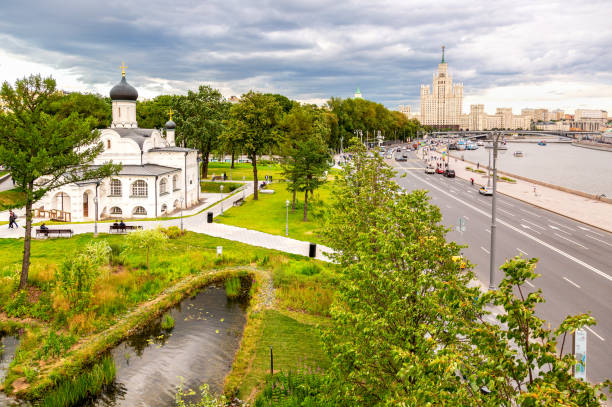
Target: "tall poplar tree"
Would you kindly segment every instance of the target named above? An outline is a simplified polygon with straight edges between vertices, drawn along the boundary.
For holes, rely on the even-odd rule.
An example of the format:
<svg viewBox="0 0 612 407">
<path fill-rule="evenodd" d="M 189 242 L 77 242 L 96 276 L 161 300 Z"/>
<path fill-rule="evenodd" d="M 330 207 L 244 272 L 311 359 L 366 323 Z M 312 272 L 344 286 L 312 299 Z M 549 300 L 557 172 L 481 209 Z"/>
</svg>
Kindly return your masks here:
<svg viewBox="0 0 612 407">
<path fill-rule="evenodd" d="M 33 204 L 43 197 L 47 192 L 63 185 L 79 181 L 104 178 L 118 172 L 121 167 L 109 163 L 95 169 L 88 166 L 103 149 L 103 145 L 99 141 L 99 131 L 95 130 L 96 120 L 90 117 L 82 118 L 75 112 L 66 117 L 45 113 L 51 110 L 49 105 L 60 97 L 56 89 L 56 81 L 51 78 L 43 78 L 39 75 L 33 75 L 27 78 L 17 80 L 14 87 L 4 81 L 0 94 L 8 110 L 0 115 L 0 160 L 10 172 L 17 188 L 23 191 L 25 195 L 26 226 L 22 267 L 19 289 L 24 289 L 27 283 L 30 260 L 31 244 L 32 212 Z"/>
</svg>

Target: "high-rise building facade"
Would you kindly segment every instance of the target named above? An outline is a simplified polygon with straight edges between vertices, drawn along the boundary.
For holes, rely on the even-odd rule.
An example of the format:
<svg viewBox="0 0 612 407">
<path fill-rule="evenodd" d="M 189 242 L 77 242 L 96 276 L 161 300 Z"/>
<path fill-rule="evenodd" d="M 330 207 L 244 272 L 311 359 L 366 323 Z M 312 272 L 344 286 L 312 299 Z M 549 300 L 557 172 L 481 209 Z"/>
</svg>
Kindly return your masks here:
<svg viewBox="0 0 612 407">
<path fill-rule="evenodd" d="M 448 71 L 448 65 L 445 61 L 444 56 L 444 45 L 442 48 L 442 58 L 441 62 L 438 66 L 438 72 L 434 73 L 432 87 L 428 85 L 421 85 L 420 97 L 421 119 L 421 124 L 444 128 L 445 127 L 452 127 L 459 128 L 461 124 L 463 93 L 463 83 L 453 84 L 452 76 Z"/>
</svg>

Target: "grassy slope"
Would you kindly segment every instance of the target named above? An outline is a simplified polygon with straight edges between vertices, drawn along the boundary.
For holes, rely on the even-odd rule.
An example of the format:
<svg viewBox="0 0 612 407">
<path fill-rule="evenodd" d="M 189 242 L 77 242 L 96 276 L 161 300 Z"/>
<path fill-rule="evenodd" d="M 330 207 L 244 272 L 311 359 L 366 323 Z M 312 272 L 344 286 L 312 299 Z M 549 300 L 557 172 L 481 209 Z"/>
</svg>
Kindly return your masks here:
<svg viewBox="0 0 612 407">
<path fill-rule="evenodd" d="M 215 218 L 215 222 L 243 227 L 277 235 L 285 236 L 286 218 L 286 201 L 290 200 L 289 215 L 289 238 L 320 243 L 320 239 L 317 237 L 316 230 L 321 227 L 321 212 L 330 196 L 330 186 L 326 185 L 315 192 L 314 199 L 309 196 L 308 222 L 303 222 L 303 207 L 304 197 L 301 193 L 297 195 L 296 210 L 291 210 L 292 195 L 286 188 L 286 183 L 275 183 L 268 187 L 276 191 L 273 195 L 259 194 L 259 201 L 254 201 L 251 196 L 242 206 L 230 208 L 221 216 Z"/>
<path fill-rule="evenodd" d="M 327 324 L 326 310 L 333 296 L 333 272 L 326 270 L 331 266 L 305 258 L 193 233 L 189 233 L 182 238 L 169 241 L 167 247 L 151 259 L 151 276 L 143 270 L 144 255 L 133 254 L 127 259 L 125 269 L 102 279 L 96 286 L 93 301 L 97 308 L 75 319 L 68 311 L 49 310 L 49 320 L 34 318 L 41 328 L 26 328 L 28 340 L 23 341 L 20 351 L 22 361 L 9 373 L 8 382 L 12 383 L 24 374 L 24 366 L 37 366 L 36 352 L 44 342 L 47 330 L 53 326 L 54 331 L 75 335 L 77 340 L 84 338 L 92 345 L 88 351 L 75 353 L 71 350 L 62 356 L 85 360 L 93 355 L 96 334 L 116 326 L 133 307 L 159 297 L 169 287 L 184 279 L 214 268 L 238 265 L 257 265 L 261 268 L 271 270 L 276 288 L 276 302 L 272 308 L 260 313 L 257 321 L 244 329 L 251 337 L 244 339 L 236 364 L 248 367 L 233 371 L 235 388 L 239 388 L 243 397 L 251 395 L 264 381 L 269 360 L 269 345 L 275 346 L 277 368 L 285 369 L 303 367 L 305 358 L 309 366 L 326 368 L 328 362 L 322 352 L 317 324 Z M 40 298 L 53 298 L 54 272 L 66 257 L 82 248 L 93 239 L 91 235 L 78 235 L 70 239 L 33 240 L 31 283 L 42 291 Z M 0 244 L 0 312 L 14 299 L 23 241 L 18 239 L 1 239 Z M 80 364 L 73 362 L 62 369 L 60 360 L 52 359 L 46 362 L 60 367 L 65 374 L 73 374 Z M 100 235 L 99 239 L 107 240 L 112 244 L 121 244 L 124 236 Z M 217 259 L 215 253 L 217 244 L 224 246 L 224 259 Z M 32 385 L 48 383 L 44 376 L 36 378 Z M 27 312 L 17 318 L 27 324 L 22 318 L 32 318 Z M 57 312 L 65 314 L 65 320 L 56 320 Z M 5 321 L 0 317 L 0 329 Z"/>
</svg>

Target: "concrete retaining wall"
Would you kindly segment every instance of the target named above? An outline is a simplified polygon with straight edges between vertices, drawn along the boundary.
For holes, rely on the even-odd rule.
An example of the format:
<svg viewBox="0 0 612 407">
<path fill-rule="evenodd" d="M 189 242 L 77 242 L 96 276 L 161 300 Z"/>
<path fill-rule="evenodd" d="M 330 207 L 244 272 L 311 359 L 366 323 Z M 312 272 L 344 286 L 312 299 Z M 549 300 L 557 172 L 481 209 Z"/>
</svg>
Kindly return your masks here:
<svg viewBox="0 0 612 407">
<path fill-rule="evenodd" d="M 591 149 L 603 151 L 607 151 L 612 152 L 612 145 L 608 144 L 600 143 L 592 143 L 576 142 L 572 142 L 573 147 L 574 146 Z"/>
</svg>

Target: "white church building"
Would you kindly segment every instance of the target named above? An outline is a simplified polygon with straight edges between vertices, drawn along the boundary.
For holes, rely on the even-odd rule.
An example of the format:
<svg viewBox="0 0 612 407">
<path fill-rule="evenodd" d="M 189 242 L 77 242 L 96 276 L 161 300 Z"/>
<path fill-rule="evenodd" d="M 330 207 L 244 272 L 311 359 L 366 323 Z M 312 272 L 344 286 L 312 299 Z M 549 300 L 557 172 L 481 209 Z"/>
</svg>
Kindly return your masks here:
<svg viewBox="0 0 612 407">
<path fill-rule="evenodd" d="M 36 209 L 61 211 L 68 214 L 65 218 L 74 221 L 94 220 L 97 212 L 97 219 L 112 218 L 122 219 L 135 218 L 151 218 L 165 216 L 182 208 L 188 208 L 198 204 L 200 200 L 200 186 L 197 150 L 175 146 L 175 132 L 176 124 L 171 119 L 165 124 L 166 136 L 158 129 L 143 129 L 137 126 L 136 111 L 137 90 L 126 82 L 124 69 L 121 81 L 111 89 L 110 94 L 112 101 L 112 123 L 110 128 L 101 130 L 100 140 L 103 144 L 105 150 L 96 157 L 92 165 L 96 166 L 110 161 L 122 164 L 122 170 L 116 175 L 105 179 L 79 182 L 66 185 L 48 192 L 39 202 Z"/>
</svg>

